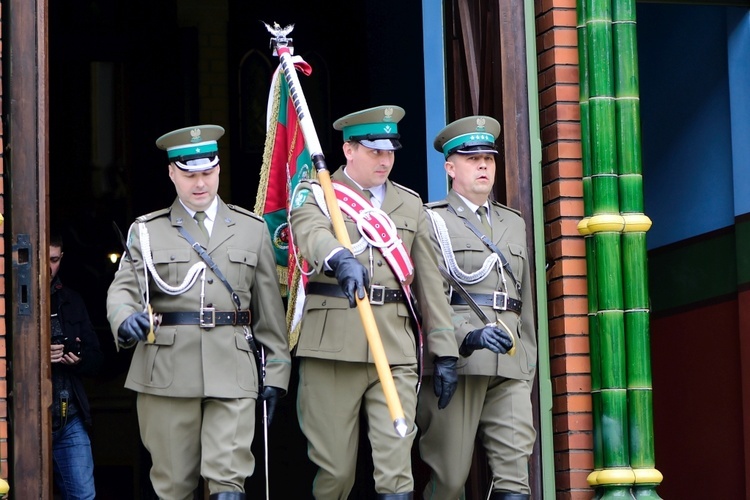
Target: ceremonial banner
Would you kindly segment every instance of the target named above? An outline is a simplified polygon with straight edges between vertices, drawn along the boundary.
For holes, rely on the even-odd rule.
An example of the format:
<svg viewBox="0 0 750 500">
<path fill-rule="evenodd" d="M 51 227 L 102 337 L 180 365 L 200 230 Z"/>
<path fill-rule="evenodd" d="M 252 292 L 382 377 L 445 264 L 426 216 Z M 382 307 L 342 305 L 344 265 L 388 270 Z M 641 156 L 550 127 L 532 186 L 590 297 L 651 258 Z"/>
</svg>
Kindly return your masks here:
<svg viewBox="0 0 750 500">
<path fill-rule="evenodd" d="M 263 216 L 267 223 L 274 248 L 282 294 L 288 296 L 287 317 L 290 349 L 296 345 L 299 334 L 299 323 L 304 302 L 304 274 L 297 262 L 296 253 L 288 223 L 288 215 L 291 195 L 301 179 L 314 177 L 315 173 L 294 106 L 284 75 L 279 66 L 274 73 L 268 99 L 267 124 L 267 131 L 260 182 L 258 189 L 254 211 Z M 311 67 L 300 57 L 295 56 L 293 60 L 296 70 L 308 76 L 311 72 Z"/>
</svg>

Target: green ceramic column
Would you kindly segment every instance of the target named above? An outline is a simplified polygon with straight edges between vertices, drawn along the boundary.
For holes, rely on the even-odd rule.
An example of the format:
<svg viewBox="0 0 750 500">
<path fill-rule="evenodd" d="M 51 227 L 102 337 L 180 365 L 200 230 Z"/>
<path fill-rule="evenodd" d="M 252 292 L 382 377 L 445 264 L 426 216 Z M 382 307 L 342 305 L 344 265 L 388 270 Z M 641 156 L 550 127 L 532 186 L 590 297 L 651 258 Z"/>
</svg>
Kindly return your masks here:
<svg viewBox="0 0 750 500">
<path fill-rule="evenodd" d="M 619 193 L 613 45 L 612 7 L 608 0 L 582 0 L 582 28 L 584 44 L 579 60 L 585 60 L 584 76 L 588 92 L 585 114 L 589 122 L 584 136 L 582 127 L 583 151 L 590 152 L 591 187 L 589 191 L 592 215 L 587 217 L 584 233 L 594 243 L 587 243 L 587 268 L 595 271 L 595 292 L 590 295 L 589 310 L 596 306 L 595 334 L 591 344 L 592 366 L 592 381 L 596 369 L 600 383 L 593 398 L 595 418 L 594 427 L 601 440 L 600 456 L 594 459 L 598 469 L 588 478 L 599 499 L 629 497 L 634 478 L 629 461 L 627 379 L 621 262 L 621 232 L 624 226 L 619 207 Z"/>
<path fill-rule="evenodd" d="M 643 213 L 643 195 L 638 76 L 637 65 L 637 39 L 634 0 L 614 0 L 613 16 L 614 26 L 613 30 L 615 69 L 615 84 L 618 148 L 618 164 L 620 191 L 620 207 L 625 223 L 622 238 L 623 258 L 625 325 L 626 342 L 628 403 L 630 464 L 636 477 L 632 492 L 636 498 L 660 499 L 655 489 L 663 478 L 655 468 L 649 324 L 649 304 L 647 266 L 646 234 L 652 223 Z"/>
<path fill-rule="evenodd" d="M 587 17 L 586 3 L 580 0 L 577 5 L 577 34 L 579 55 L 579 86 L 580 118 L 582 141 L 582 173 L 584 218 L 578 225 L 579 232 L 584 236 L 586 252 L 589 339 L 593 428 L 593 446 L 594 470 L 588 477 L 588 483 L 595 486 L 597 474 L 603 469 L 603 451 L 601 427 L 598 423 L 601 418 L 601 370 L 598 323 L 597 318 L 598 305 L 597 293 L 595 240 L 587 226 L 593 214 L 593 188 L 591 146 L 590 135 L 588 65 L 588 48 L 586 23 Z"/>
<path fill-rule="evenodd" d="M 635 10 L 635 0 L 578 0 L 578 26 L 584 206 L 584 218 L 579 225 L 579 231 L 586 239 L 594 433 L 594 470 L 587 480 L 596 490 L 596 498 L 660 498 L 654 490 L 663 477 L 655 468 L 653 436 L 649 324 L 649 307 L 645 236 L 652 222 L 643 214 L 643 201 Z"/>
</svg>

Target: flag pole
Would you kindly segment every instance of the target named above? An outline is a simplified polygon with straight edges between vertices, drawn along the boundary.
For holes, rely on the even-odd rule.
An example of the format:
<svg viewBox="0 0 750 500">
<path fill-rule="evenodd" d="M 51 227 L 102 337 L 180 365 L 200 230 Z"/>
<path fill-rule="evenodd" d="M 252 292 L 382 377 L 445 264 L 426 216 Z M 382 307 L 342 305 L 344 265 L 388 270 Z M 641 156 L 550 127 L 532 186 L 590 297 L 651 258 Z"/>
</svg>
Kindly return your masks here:
<svg viewBox="0 0 750 500">
<path fill-rule="evenodd" d="M 267 29 L 273 36 L 270 41 L 274 56 L 278 55 L 299 120 L 301 129 L 321 186 L 322 187 L 336 238 L 347 248 L 351 250 L 352 246 L 337 200 L 314 125 L 310 117 L 306 100 L 299 86 L 298 79 L 292 59 L 291 39 L 286 36 L 293 30 L 293 24 L 282 28 L 275 22 L 273 27 L 264 23 Z M 402 437 L 406 436 L 407 426 L 402 406 L 393 379 L 379 332 L 376 325 L 368 297 L 366 294 L 364 299 L 357 298 L 357 307 L 385 396 L 387 405 L 393 421 L 395 430 Z"/>
</svg>

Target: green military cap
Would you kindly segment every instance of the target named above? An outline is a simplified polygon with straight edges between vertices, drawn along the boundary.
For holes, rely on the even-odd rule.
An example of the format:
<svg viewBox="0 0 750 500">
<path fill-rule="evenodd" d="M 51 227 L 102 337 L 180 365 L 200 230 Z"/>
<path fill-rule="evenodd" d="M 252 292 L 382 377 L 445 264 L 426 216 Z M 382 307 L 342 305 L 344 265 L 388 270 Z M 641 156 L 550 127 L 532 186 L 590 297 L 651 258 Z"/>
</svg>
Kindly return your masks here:
<svg viewBox="0 0 750 500">
<path fill-rule="evenodd" d="M 219 162 L 217 141 L 225 132 L 221 126 L 213 125 L 198 125 L 200 126 L 187 127 L 172 131 L 163 135 L 156 140 L 157 147 L 167 151 L 169 161 L 184 171 L 193 172 L 208 170 L 215 167 Z"/>
<path fill-rule="evenodd" d="M 490 116 L 471 116 L 462 118 L 450 123 L 438 133 L 434 141 L 434 148 L 444 154 L 446 158 L 455 153 L 465 154 L 480 153 L 498 153 L 494 142 L 499 136 L 501 129 L 499 122 Z"/>
<path fill-rule="evenodd" d="M 397 124 L 405 114 L 404 109 L 398 106 L 384 105 L 349 114 L 335 121 L 333 125 L 334 129 L 343 131 L 344 141 L 355 141 L 371 149 L 386 150 L 393 151 L 401 148 L 400 137 L 398 133 Z"/>
</svg>

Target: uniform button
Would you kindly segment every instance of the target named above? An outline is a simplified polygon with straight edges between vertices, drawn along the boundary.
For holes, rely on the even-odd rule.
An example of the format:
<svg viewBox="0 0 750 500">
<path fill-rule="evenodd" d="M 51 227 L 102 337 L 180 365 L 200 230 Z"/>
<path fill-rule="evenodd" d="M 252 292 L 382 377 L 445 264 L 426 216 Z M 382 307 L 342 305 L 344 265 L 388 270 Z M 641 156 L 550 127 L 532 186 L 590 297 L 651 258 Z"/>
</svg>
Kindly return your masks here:
<svg viewBox="0 0 750 500">
<path fill-rule="evenodd" d="M 378 267 L 380 267 L 384 264 L 383 263 L 382 261 L 378 261 L 377 264 Z"/>
<path fill-rule="evenodd" d="M 471 248 L 471 244 L 469 243 L 467 243 L 466 246 L 467 248 Z"/>
<path fill-rule="evenodd" d="M 170 258 L 171 261 L 173 261 L 177 258 L 173 255 L 171 255 Z"/>
<path fill-rule="evenodd" d="M 210 278 L 207 280 L 208 284 L 212 284 L 214 280 L 212 279 L 214 278 Z"/>
</svg>

